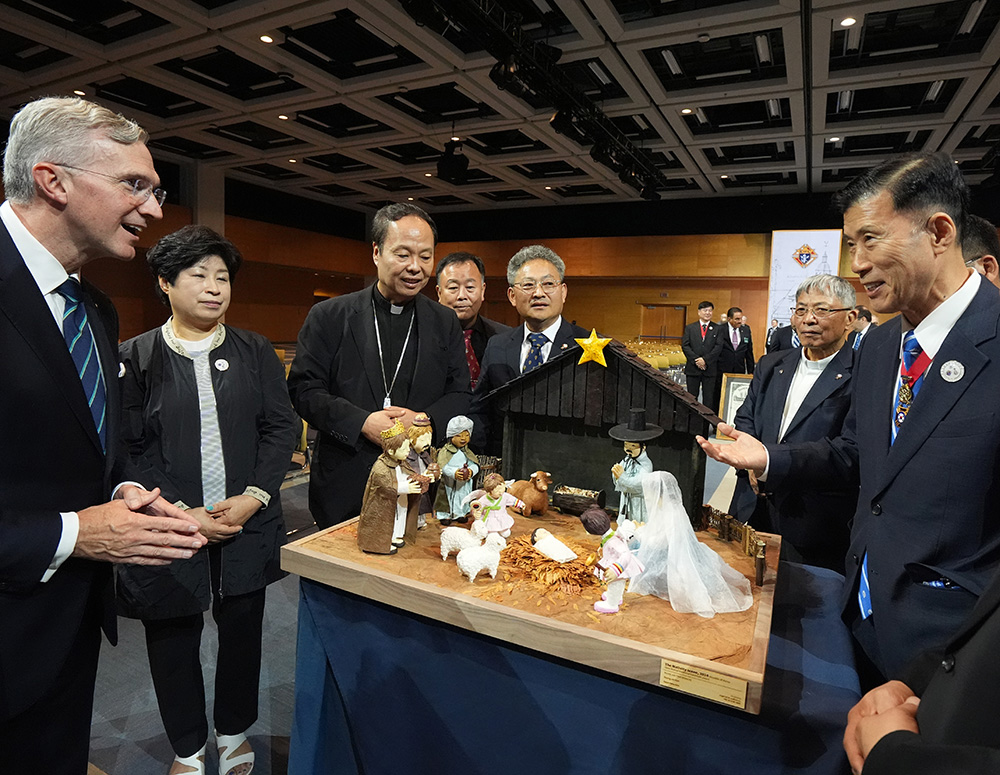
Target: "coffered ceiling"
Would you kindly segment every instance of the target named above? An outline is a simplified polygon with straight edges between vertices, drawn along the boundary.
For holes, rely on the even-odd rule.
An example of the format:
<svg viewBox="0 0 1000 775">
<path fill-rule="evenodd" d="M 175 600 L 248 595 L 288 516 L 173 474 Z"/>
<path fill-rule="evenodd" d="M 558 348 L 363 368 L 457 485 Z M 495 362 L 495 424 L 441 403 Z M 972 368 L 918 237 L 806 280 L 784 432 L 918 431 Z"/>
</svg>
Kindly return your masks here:
<svg viewBox="0 0 1000 775">
<path fill-rule="evenodd" d="M 195 163 L 224 169 L 228 177 L 361 211 L 407 197 L 435 212 L 640 199 L 640 191 L 614 170 L 588 140 L 558 132 L 549 124 L 556 107 L 546 94 L 499 88 L 489 74 L 498 61 L 484 49 L 482 30 L 445 22 L 418 24 L 435 0 L 0 0 L 0 113 L 6 118 L 36 95 L 82 93 L 139 120 L 151 132 L 154 157 L 186 167 Z M 859 171 L 893 154 L 914 150 L 942 150 L 954 155 L 972 184 L 990 177 L 1000 132 L 1000 0 L 842 2 L 774 0 L 451 0 L 515 19 L 525 40 L 544 42 L 562 51 L 554 67 L 652 161 L 662 175 L 657 191 L 664 199 L 834 190 Z M 437 161 L 454 133 L 470 161 L 469 174 L 457 184 L 438 178 Z"/>
</svg>

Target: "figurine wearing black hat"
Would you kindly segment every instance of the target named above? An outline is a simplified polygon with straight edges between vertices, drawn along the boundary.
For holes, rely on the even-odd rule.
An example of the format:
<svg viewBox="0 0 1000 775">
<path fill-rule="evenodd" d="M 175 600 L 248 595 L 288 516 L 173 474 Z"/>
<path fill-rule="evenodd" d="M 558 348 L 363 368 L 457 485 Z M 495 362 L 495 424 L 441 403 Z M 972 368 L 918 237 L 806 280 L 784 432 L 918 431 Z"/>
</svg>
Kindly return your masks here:
<svg viewBox="0 0 1000 775">
<path fill-rule="evenodd" d="M 625 457 L 611 468 L 615 489 L 621 493 L 618 521 L 627 518 L 636 523 L 644 523 L 646 516 L 641 477 L 653 471 L 653 466 L 646 453 L 646 442 L 663 434 L 663 429 L 657 425 L 646 423 L 645 408 L 632 408 L 630 412 L 629 422 L 613 426 L 609 432 L 609 437 L 623 442 Z"/>
</svg>

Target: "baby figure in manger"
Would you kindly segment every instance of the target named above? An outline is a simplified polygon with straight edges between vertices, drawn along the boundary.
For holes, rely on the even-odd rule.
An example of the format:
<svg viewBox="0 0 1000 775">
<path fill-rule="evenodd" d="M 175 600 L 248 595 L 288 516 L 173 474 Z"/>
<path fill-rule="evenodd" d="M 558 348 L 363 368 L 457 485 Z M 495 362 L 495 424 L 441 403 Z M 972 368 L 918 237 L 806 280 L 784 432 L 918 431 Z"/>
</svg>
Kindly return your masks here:
<svg viewBox="0 0 1000 775">
<path fill-rule="evenodd" d="M 410 441 L 403 426 L 397 419 L 392 426 L 380 434 L 383 452 L 373 464 L 364 494 L 358 525 L 357 543 L 360 549 L 368 553 L 393 554 L 407 542 L 413 543 L 416 538 L 417 511 L 422 483 L 411 478 L 410 472 L 401 464 L 406 458 L 410 450 Z"/>
</svg>

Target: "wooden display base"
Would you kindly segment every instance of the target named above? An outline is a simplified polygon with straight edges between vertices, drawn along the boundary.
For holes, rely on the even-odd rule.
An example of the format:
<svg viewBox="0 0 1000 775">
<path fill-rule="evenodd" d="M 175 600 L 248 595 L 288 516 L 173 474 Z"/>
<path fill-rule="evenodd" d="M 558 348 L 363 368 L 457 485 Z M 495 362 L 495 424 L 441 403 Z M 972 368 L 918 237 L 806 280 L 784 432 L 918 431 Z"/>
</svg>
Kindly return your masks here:
<svg viewBox="0 0 1000 775">
<path fill-rule="evenodd" d="M 604 587 L 589 587 L 577 594 L 548 589 L 533 581 L 513 580 L 511 569 L 502 561 L 495 581 L 482 573 L 473 584 L 460 574 L 453 555 L 444 563 L 439 554 L 440 527 L 434 519 L 419 534 L 415 545 L 401 547 L 395 556 L 365 554 L 356 547 L 356 519 L 291 543 L 282 548 L 282 568 L 301 576 L 420 615 L 564 659 L 757 714 L 760 708 L 781 537 L 769 534 L 758 534 L 767 544 L 767 566 L 762 587 L 753 587 L 754 605 L 747 611 L 708 618 L 675 612 L 666 600 L 626 593 L 623 607 L 618 614 L 596 614 L 592 608 Z M 515 517 L 512 538 L 544 526 L 564 542 L 596 555 L 600 537 L 588 535 L 577 518 L 549 512 L 544 518 Z M 753 582 L 754 559 L 744 555 L 736 544 L 719 540 L 714 532 L 701 531 L 697 537 Z"/>
</svg>

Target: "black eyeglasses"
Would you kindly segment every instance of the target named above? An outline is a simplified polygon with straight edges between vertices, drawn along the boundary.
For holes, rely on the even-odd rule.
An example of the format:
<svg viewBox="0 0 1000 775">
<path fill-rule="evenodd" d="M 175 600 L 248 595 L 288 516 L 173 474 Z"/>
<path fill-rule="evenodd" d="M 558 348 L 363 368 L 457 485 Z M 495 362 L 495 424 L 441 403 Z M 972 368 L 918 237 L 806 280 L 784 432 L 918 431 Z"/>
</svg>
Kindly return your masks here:
<svg viewBox="0 0 1000 775">
<path fill-rule="evenodd" d="M 99 176 L 117 182 L 122 183 L 131 188 L 131 194 L 138 204 L 144 203 L 152 196 L 156 201 L 158 205 L 162 207 L 167 197 L 167 192 L 161 188 L 156 188 L 143 178 L 130 179 L 123 179 L 116 176 L 83 168 L 68 164 L 56 163 L 58 166 Z"/>
<path fill-rule="evenodd" d="M 791 309 L 792 314 L 796 317 L 804 317 L 811 313 L 818 319 L 826 318 L 835 313 L 848 311 L 854 308 L 839 308 L 833 309 L 820 306 L 814 307 L 797 306 Z"/>
</svg>

